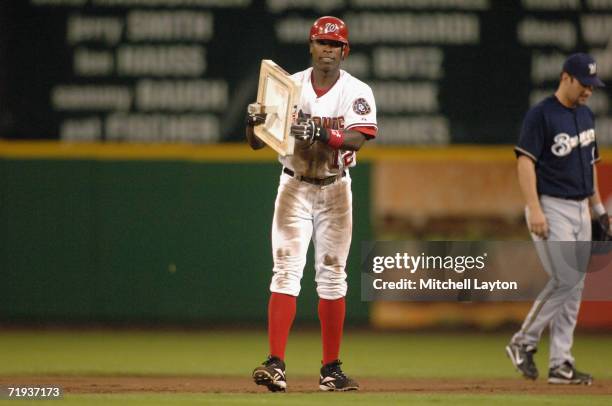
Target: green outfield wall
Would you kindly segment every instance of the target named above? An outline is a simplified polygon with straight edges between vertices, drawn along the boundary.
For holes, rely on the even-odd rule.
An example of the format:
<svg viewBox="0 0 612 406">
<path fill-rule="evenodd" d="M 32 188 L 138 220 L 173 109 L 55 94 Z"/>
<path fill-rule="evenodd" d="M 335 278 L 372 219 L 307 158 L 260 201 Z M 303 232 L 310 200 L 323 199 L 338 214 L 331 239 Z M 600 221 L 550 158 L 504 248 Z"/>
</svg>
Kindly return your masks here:
<svg viewBox="0 0 612 406">
<path fill-rule="evenodd" d="M 0 322 L 86 322 L 220 324 L 251 322 L 264 324 L 272 264 L 270 234 L 273 207 L 280 170 L 274 151 L 267 149 L 255 152 L 243 144 L 217 144 L 211 145 L 100 143 L 20 142 L 0 141 Z M 371 322 L 380 327 L 381 314 L 408 327 L 415 316 L 438 320 L 420 307 L 370 306 L 360 301 L 359 271 L 360 241 L 401 235 L 395 229 L 384 231 L 394 218 L 402 224 L 412 224 L 416 219 L 427 226 L 428 216 L 448 215 L 456 205 L 466 210 L 454 214 L 471 219 L 479 217 L 470 204 L 491 192 L 487 182 L 469 183 L 479 172 L 496 174 L 497 166 L 513 171 L 515 159 L 511 146 L 456 146 L 440 148 L 392 148 L 370 144 L 360 151 L 357 168 L 352 169 L 354 218 L 353 243 L 349 261 L 348 323 L 357 324 Z M 298 320 L 316 322 L 316 301 L 312 255 L 310 255 L 298 304 Z M 580 321 L 599 326 L 602 314 L 611 314 L 583 303 Z M 599 165 L 602 196 L 612 196 L 612 168 Z M 603 162 L 612 162 L 612 149 L 602 149 Z M 522 202 L 517 202 L 516 215 L 522 231 Z M 460 303 L 454 310 L 461 316 L 472 309 Z M 436 213 L 438 202 L 456 204 Z M 502 185 L 517 189 L 513 175 Z M 446 307 L 436 313 L 446 321 L 449 311 Z M 463 192 L 458 196 L 450 195 L 449 188 Z M 499 211 L 505 206 L 491 203 Z"/>
<path fill-rule="evenodd" d="M 51 322 L 129 322 L 216 323 L 265 320 L 269 281 L 272 267 L 270 231 L 280 164 L 269 159 L 262 162 L 223 162 L 223 157 L 196 159 L 156 158 L 140 155 L 126 159 L 112 158 L 118 154 L 92 158 L 85 154 L 36 157 L 36 153 L 21 158 L 9 154 L 0 157 L 0 266 L 2 277 L 0 288 L 0 322 L 40 321 Z M 367 322 L 367 305 L 359 300 L 359 242 L 370 238 L 369 164 L 363 163 L 352 171 L 354 202 L 354 232 L 349 264 L 348 322 Z M 298 319 L 316 321 L 317 306 L 311 257 L 307 266 L 298 305 Z"/>
</svg>

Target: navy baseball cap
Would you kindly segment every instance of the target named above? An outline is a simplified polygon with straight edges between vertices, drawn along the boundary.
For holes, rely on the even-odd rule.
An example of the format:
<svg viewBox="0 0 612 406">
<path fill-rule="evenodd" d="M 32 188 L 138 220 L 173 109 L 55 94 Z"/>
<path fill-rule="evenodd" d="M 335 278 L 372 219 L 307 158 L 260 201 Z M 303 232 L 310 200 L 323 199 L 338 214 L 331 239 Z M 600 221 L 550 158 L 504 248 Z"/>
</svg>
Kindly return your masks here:
<svg viewBox="0 0 612 406">
<path fill-rule="evenodd" d="M 569 56 L 564 63 L 563 70 L 574 77 L 584 86 L 604 87 L 605 85 L 597 76 L 597 66 L 595 60 L 590 55 L 583 53 L 576 53 Z"/>
</svg>

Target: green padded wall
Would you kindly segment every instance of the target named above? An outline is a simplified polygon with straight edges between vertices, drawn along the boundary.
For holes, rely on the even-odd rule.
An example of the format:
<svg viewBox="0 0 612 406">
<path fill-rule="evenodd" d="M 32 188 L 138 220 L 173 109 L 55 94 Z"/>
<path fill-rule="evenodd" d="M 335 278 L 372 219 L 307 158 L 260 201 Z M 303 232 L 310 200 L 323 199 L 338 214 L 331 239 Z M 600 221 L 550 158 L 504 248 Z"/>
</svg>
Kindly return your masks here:
<svg viewBox="0 0 612 406">
<path fill-rule="evenodd" d="M 274 202 L 280 169 L 279 163 L 215 163 L 184 160 L 88 160 L 18 159 L 2 158 L 0 162 L 0 267 L 3 281 L 0 285 L 0 320 L 11 322 L 32 321 L 65 322 L 114 322 L 227 323 L 265 320 L 269 281 L 272 267 L 270 233 Z M 353 244 L 349 261 L 349 286 L 347 322 L 357 324 L 367 321 L 367 304 L 360 302 L 359 275 L 360 241 L 370 239 L 369 165 L 362 163 L 353 170 L 354 218 Z M 316 298 L 312 257 L 308 259 L 298 305 L 298 320 L 316 321 Z"/>
</svg>

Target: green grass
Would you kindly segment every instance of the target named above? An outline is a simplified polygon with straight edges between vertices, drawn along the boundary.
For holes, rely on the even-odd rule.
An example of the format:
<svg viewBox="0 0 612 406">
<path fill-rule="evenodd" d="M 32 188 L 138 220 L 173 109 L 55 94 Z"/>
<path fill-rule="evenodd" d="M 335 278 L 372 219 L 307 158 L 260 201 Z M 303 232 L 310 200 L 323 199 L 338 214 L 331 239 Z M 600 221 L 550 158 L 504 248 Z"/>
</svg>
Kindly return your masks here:
<svg viewBox="0 0 612 406">
<path fill-rule="evenodd" d="M 73 331 L 1 331 L 0 339 L 0 375 L 30 374 L 185 375 L 221 374 L 247 377 L 252 369 L 263 360 L 267 350 L 267 338 L 262 331 L 222 332 Z M 450 334 L 349 332 L 345 336 L 342 355 L 347 371 L 359 377 L 422 378 L 519 378 L 506 358 L 503 349 L 510 334 Z M 67 394 L 62 401 L 62 405 L 262 405 L 306 405 L 330 403 L 331 397 L 334 406 L 385 405 L 389 404 L 474 406 L 481 405 L 612 405 L 612 396 L 563 395 L 559 396 L 504 394 L 378 393 L 353 393 L 222 394 L 216 393 L 193 394 L 183 393 L 91 394 Z M 596 378 L 611 378 L 612 347 L 610 337 L 602 335 L 577 335 L 574 351 L 579 367 L 594 374 Z M 318 332 L 299 332 L 290 337 L 287 355 L 288 369 L 292 375 L 317 376 L 320 357 L 320 340 Z M 536 358 L 541 370 L 546 370 L 547 345 L 544 339 Z M 14 404 L 39 405 L 40 401 L 23 400 Z"/>
<path fill-rule="evenodd" d="M 307 406 L 315 404 L 330 404 L 334 406 L 385 405 L 393 404 L 418 405 L 450 405 L 457 406 L 500 405 L 533 405 L 574 406 L 587 404 L 591 406 L 609 405 L 612 400 L 609 396 L 553 396 L 531 395 L 527 396 L 519 395 L 477 395 L 437 394 L 433 395 L 419 394 L 324 393 L 312 394 L 206 394 L 202 395 L 194 394 L 150 394 L 106 395 L 74 395 L 65 397 L 61 402 L 61 406 L 82 405 L 130 405 L 134 406 L 183 405 L 268 405 Z M 18 401 L 19 405 L 31 404 L 35 406 L 40 405 L 40 401 Z"/>
<path fill-rule="evenodd" d="M 0 375 L 23 374 L 128 374 L 182 375 L 219 374 L 244 376 L 263 360 L 267 352 L 267 339 L 264 332 L 145 332 L 101 331 L 5 331 L 0 333 Z M 435 377 L 492 378 L 517 377 L 505 356 L 503 349 L 510 334 L 459 334 L 369 333 L 348 331 L 345 336 L 341 355 L 347 369 L 354 375 L 374 377 L 417 377 L 426 378 Z M 592 373 L 598 378 L 612 378 L 612 369 L 608 366 L 612 355 L 611 337 L 602 335 L 578 335 L 575 340 L 574 353 L 579 367 Z M 320 340 L 318 331 L 291 334 L 286 357 L 292 376 L 318 374 L 320 356 Z M 535 360 L 544 371 L 547 363 L 547 347 L 545 338 Z"/>
</svg>

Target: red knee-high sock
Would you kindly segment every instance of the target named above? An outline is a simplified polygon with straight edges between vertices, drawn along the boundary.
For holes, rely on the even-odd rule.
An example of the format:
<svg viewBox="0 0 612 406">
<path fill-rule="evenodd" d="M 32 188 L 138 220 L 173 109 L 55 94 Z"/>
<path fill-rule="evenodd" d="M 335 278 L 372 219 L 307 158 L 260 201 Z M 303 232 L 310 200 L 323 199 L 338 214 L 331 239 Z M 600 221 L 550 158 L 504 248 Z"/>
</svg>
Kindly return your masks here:
<svg viewBox="0 0 612 406">
<path fill-rule="evenodd" d="M 284 360 L 287 340 L 296 312 L 296 297 L 289 295 L 272 292 L 270 298 L 268 306 L 268 334 L 270 350 L 270 354 Z"/>
<path fill-rule="evenodd" d="M 323 354 L 323 364 L 326 364 L 339 358 L 339 354 L 343 331 L 343 327 L 345 315 L 345 297 L 335 300 L 319 299 L 318 311 L 321 327 Z"/>
</svg>

